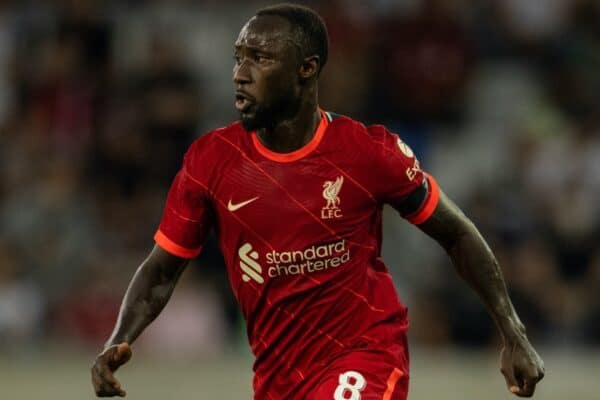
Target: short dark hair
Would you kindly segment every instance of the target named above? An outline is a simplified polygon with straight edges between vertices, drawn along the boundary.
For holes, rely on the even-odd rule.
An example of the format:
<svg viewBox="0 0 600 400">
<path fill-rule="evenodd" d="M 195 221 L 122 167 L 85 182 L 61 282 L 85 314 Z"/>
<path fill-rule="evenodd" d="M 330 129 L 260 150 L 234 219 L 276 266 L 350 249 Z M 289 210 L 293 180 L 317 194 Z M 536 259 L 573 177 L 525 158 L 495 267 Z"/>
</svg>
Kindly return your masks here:
<svg viewBox="0 0 600 400">
<path fill-rule="evenodd" d="M 294 38 L 300 47 L 301 57 L 304 58 L 315 54 L 319 56 L 320 63 L 319 68 L 319 74 L 327 61 L 328 55 L 328 34 L 326 26 L 321 16 L 311 9 L 307 7 L 295 4 L 284 3 L 262 8 L 256 12 L 255 16 L 265 16 L 270 15 L 279 16 L 288 20 L 292 27 Z"/>
</svg>

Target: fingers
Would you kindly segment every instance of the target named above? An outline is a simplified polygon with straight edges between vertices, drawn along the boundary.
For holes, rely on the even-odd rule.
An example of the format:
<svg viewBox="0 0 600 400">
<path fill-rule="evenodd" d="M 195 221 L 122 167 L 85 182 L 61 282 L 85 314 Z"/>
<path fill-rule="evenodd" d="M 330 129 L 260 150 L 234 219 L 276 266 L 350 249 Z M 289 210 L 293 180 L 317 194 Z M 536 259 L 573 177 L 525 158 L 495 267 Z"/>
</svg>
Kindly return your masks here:
<svg viewBox="0 0 600 400">
<path fill-rule="evenodd" d="M 113 372 L 117 370 L 119 366 L 125 363 L 131 358 L 132 354 L 130 346 L 126 343 L 122 343 L 117 346 L 111 346 L 98 356 L 91 370 L 93 387 L 98 397 L 109 397 L 118 396 L 125 397 L 126 393 L 121 387 L 120 383 L 115 377 Z"/>
<path fill-rule="evenodd" d="M 103 384 L 105 385 L 100 386 L 98 390 L 96 390 L 96 395 L 99 397 L 112 397 L 117 396 L 124 397 L 126 396 L 126 392 L 119 386 L 111 386 L 107 384 Z"/>
<path fill-rule="evenodd" d="M 104 369 L 100 371 L 99 370 L 98 377 L 100 378 L 101 382 L 106 383 L 110 385 L 115 386 L 119 385 L 118 381 L 110 371 L 109 369 Z"/>
<path fill-rule="evenodd" d="M 509 391 L 518 396 L 523 397 L 530 397 L 534 394 L 537 384 L 544 376 L 544 365 L 543 361 L 535 351 L 528 341 L 509 344 L 504 347 L 501 353 L 501 371 L 505 378 Z"/>
<path fill-rule="evenodd" d="M 518 394 L 524 397 L 531 397 L 534 393 L 536 385 L 538 380 L 537 379 L 534 379 L 530 380 L 526 380 L 523 387 L 521 392 Z"/>
<path fill-rule="evenodd" d="M 536 385 L 539 380 L 540 379 L 531 379 L 525 381 L 522 387 L 511 388 L 510 391 L 514 394 L 520 397 L 530 397 L 534 395 Z"/>
<path fill-rule="evenodd" d="M 96 391 L 96 396 L 99 397 L 112 397 L 116 396 L 123 397 L 127 396 L 125 391 L 121 389 L 117 389 L 110 387 L 104 387 L 100 389 L 102 390 Z"/>
<path fill-rule="evenodd" d="M 102 397 L 106 397 L 119 396 L 123 397 L 126 396 L 126 392 L 121 388 L 121 384 L 113 375 L 107 367 L 103 369 L 96 364 L 92 368 L 92 381 L 95 392 L 97 396 Z"/>
<path fill-rule="evenodd" d="M 512 393 L 520 397 L 530 397 L 534 394 L 536 387 L 537 383 L 542 379 L 544 375 L 544 371 L 536 371 L 536 372 L 527 376 L 523 378 L 516 373 L 513 377 L 515 378 L 514 382 L 517 384 L 509 384 L 509 378 L 506 378 L 509 389 Z"/>
<path fill-rule="evenodd" d="M 514 372 L 512 368 L 503 368 L 505 367 L 501 368 L 501 372 L 503 375 L 505 379 L 508 390 L 515 394 L 517 394 L 519 390 L 519 384 L 514 374 Z"/>
</svg>

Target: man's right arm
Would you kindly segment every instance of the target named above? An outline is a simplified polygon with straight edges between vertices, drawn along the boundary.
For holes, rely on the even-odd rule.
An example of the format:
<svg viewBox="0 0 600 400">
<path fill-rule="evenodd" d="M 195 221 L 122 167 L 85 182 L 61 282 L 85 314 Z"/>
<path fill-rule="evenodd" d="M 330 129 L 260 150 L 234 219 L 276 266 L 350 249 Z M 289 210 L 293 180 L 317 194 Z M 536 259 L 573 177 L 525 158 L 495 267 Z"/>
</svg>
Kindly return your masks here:
<svg viewBox="0 0 600 400">
<path fill-rule="evenodd" d="M 117 321 L 112 334 L 106 343 L 105 348 L 124 342 L 131 344 L 139 335 L 160 313 L 169 300 L 179 278 L 189 260 L 172 255 L 156 244 L 149 256 L 140 266 L 135 273 L 124 296 Z"/>
<path fill-rule="evenodd" d="M 131 353 L 129 346 L 160 313 L 169 300 L 178 280 L 189 260 L 175 256 L 156 245 L 150 254 L 137 270 L 130 283 L 123 300 L 114 330 L 105 345 L 104 351 L 98 355 L 92 368 L 92 380 L 96 394 L 101 397 L 108 397 L 117 395 L 123 397 L 125 393 L 113 374 L 120 366 L 129 360 Z"/>
</svg>

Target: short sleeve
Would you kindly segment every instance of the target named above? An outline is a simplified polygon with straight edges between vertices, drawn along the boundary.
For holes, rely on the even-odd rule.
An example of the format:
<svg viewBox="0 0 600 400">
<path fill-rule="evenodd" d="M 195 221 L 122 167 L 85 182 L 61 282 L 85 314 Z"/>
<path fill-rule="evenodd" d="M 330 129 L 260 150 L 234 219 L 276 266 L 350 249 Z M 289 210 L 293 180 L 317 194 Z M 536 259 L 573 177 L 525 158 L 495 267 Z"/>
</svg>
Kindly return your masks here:
<svg viewBox="0 0 600 400">
<path fill-rule="evenodd" d="M 404 143 L 398 135 L 390 132 L 382 126 L 377 125 L 369 128 L 372 136 L 377 146 L 375 166 L 376 172 L 374 182 L 374 192 L 380 201 L 390 205 L 394 208 L 406 219 L 410 222 L 417 225 L 423 223 L 432 215 L 439 200 L 439 189 L 434 178 L 422 170 L 418 160 L 409 146 Z"/>
<path fill-rule="evenodd" d="M 212 225 L 212 211 L 210 198 L 206 185 L 202 183 L 200 179 L 193 177 L 189 172 L 193 158 L 190 149 L 185 157 L 183 166 L 174 179 L 170 188 L 159 227 L 154 237 L 157 244 L 165 250 L 174 255 L 184 258 L 194 258 L 199 255 L 206 237 Z"/>
</svg>

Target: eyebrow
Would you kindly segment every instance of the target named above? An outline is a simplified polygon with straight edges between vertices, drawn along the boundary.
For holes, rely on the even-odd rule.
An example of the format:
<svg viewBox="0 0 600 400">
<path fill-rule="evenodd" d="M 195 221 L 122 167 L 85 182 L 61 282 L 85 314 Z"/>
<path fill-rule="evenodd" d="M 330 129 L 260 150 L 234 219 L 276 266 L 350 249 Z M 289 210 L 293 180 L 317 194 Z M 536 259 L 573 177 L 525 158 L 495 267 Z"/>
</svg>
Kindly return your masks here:
<svg viewBox="0 0 600 400">
<path fill-rule="evenodd" d="M 270 56 L 275 54 L 275 52 L 273 51 L 268 50 L 261 47 L 256 46 L 236 45 L 234 47 L 234 52 L 238 52 L 240 51 L 242 47 L 246 49 L 255 53 L 262 53 Z"/>
<path fill-rule="evenodd" d="M 242 47 L 244 47 L 250 50 L 257 52 L 261 52 L 269 54 L 273 54 L 275 53 L 257 45 L 239 44 L 234 44 L 234 50 L 237 51 Z M 292 43 L 296 48 L 300 49 L 302 48 L 300 44 L 296 41 L 294 39 L 287 37 L 283 37 L 285 38 L 281 38 L 278 40 L 283 40 Z"/>
</svg>

